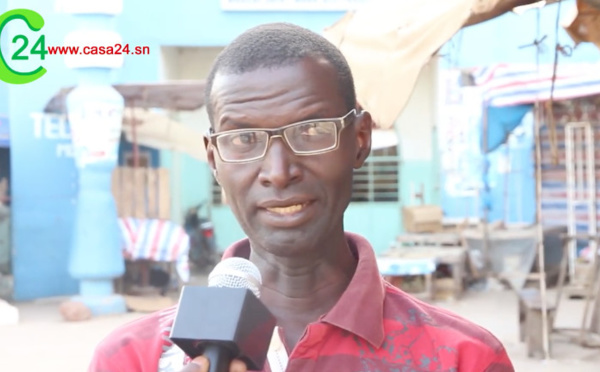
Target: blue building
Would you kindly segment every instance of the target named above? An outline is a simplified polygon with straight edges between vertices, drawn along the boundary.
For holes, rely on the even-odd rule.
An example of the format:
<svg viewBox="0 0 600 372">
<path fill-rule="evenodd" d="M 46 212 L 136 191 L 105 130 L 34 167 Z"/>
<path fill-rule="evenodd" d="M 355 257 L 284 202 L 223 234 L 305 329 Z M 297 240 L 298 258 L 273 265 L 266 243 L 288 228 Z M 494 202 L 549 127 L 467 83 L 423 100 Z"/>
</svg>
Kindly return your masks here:
<svg viewBox="0 0 600 372">
<path fill-rule="evenodd" d="M 60 56 L 47 56 L 44 65 L 48 71 L 41 79 L 27 85 L 8 85 L 0 82 L 0 127 L 4 127 L 3 114 L 10 124 L 10 188 L 12 216 L 12 271 L 15 283 L 14 298 L 20 300 L 77 293 L 77 283 L 68 273 L 67 268 L 74 218 L 74 198 L 77 190 L 75 165 L 72 157 L 69 126 L 63 118 L 41 114 L 46 104 L 62 87 L 75 85 L 76 78 Z M 407 108 L 398 121 L 398 146 L 378 151 L 357 175 L 355 198 L 346 215 L 346 229 L 367 236 L 377 252 L 382 252 L 402 229 L 401 206 L 409 203 L 420 186 L 425 185 L 425 202 L 440 203 L 443 197 L 440 186 L 436 128 L 436 101 L 439 71 L 446 68 L 483 65 L 500 62 L 532 62 L 535 55 L 533 49 L 520 49 L 521 45 L 530 44 L 535 37 L 535 12 L 519 16 L 509 14 L 496 20 L 461 31 L 442 51 L 443 58 L 433 60 L 425 69 Z M 259 2 L 256 9 L 232 10 L 237 2 L 212 0 L 178 0 L 158 5 L 140 0 L 126 0 L 116 26 L 126 44 L 150 48 L 150 54 L 126 56 L 124 66 L 113 73 L 112 82 L 119 84 L 168 80 L 204 79 L 213 59 L 225 45 L 246 29 L 265 22 L 281 21 L 292 22 L 319 32 L 342 17 L 343 10 L 318 9 L 306 10 L 306 2 L 296 1 L 297 9 L 271 10 L 267 1 Z M 209 202 L 218 245 L 221 250 L 244 235 L 229 209 L 220 199 L 221 194 L 206 164 L 178 152 L 142 149 L 150 164 L 169 168 L 171 176 L 172 219 L 180 223 L 186 209 L 201 202 Z M 60 46 L 67 33 L 75 27 L 73 16 L 56 12 L 56 3 L 44 0 L 0 0 L 0 11 L 16 8 L 30 8 L 41 14 L 45 20 L 44 32 L 47 45 Z M 591 46 L 582 45 L 571 58 L 585 60 L 598 59 L 599 52 Z M 544 29 L 549 35 L 556 7 L 550 6 L 541 11 Z M 177 119 L 194 126 L 194 113 L 181 113 Z M 4 50 L 15 50 L 4 36 L 0 41 Z M 14 25 L 10 32 L 30 32 L 21 25 Z M 129 145 L 124 143 L 121 150 L 123 160 L 128 157 Z M 563 31 L 560 37 L 566 41 L 568 37 Z M 547 43 L 554 43 L 550 34 Z M 543 59 L 550 60 L 549 52 Z"/>
</svg>

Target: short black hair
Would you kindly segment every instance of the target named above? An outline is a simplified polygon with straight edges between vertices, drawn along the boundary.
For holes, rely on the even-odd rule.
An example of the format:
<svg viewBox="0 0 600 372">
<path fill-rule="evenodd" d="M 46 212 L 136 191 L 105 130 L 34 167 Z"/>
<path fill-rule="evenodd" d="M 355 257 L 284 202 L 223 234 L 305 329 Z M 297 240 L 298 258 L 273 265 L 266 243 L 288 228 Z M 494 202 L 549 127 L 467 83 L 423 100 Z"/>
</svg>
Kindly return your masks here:
<svg viewBox="0 0 600 372">
<path fill-rule="evenodd" d="M 322 36 L 308 29 L 289 23 L 268 23 L 251 28 L 232 41 L 217 57 L 206 80 L 205 93 L 205 102 L 210 121 L 213 126 L 213 109 L 211 99 L 212 88 L 215 77 L 218 73 L 233 74 L 241 74 L 263 68 L 272 68 L 289 66 L 305 58 L 322 58 L 329 62 L 337 71 L 340 92 L 343 96 L 348 111 L 354 108 L 356 104 L 356 95 L 353 77 L 347 61 L 338 48 Z"/>
</svg>

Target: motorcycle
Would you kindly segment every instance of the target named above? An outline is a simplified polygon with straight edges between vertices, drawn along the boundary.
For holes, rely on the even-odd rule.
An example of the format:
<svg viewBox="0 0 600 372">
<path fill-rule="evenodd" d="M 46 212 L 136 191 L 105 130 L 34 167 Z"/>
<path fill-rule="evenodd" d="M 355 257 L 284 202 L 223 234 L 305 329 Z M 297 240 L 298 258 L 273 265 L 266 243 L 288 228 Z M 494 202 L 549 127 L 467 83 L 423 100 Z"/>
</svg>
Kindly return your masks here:
<svg viewBox="0 0 600 372">
<path fill-rule="evenodd" d="M 217 250 L 215 239 L 214 226 L 209 217 L 203 216 L 201 212 L 205 206 L 205 203 L 201 203 L 188 209 L 185 215 L 184 222 L 184 229 L 189 236 L 190 240 L 189 253 L 189 259 L 192 265 L 201 271 L 211 269 L 220 261 L 221 256 Z"/>
</svg>

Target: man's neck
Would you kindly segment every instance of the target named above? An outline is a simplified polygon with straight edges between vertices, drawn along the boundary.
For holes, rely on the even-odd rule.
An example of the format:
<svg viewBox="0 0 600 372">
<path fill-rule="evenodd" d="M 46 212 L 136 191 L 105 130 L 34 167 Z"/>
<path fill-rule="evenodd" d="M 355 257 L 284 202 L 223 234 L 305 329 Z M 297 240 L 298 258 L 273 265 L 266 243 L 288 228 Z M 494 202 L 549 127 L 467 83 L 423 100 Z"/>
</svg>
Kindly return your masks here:
<svg viewBox="0 0 600 372">
<path fill-rule="evenodd" d="M 310 257 L 291 256 L 283 257 L 274 255 L 263 249 L 253 246 L 249 259 L 258 267 L 261 272 L 263 284 L 263 288 L 280 294 L 290 299 L 314 298 L 317 292 L 326 291 L 330 288 L 336 286 L 340 283 L 347 285 L 352 277 L 357 263 L 357 259 L 352 251 L 343 232 L 337 237 L 321 244 L 317 249 L 308 246 L 305 252 L 315 252 Z"/>
<path fill-rule="evenodd" d="M 305 258 L 295 257 L 276 257 L 269 254 L 264 250 L 253 248 L 250 258 L 259 268 L 262 274 L 263 284 L 261 290 L 261 299 L 277 318 L 279 326 L 283 328 L 286 335 L 286 343 L 292 349 L 307 325 L 326 313 L 333 307 L 347 287 L 351 280 L 357 265 L 357 261 L 345 237 L 342 233 L 339 238 L 328 242 L 318 249 L 307 249 L 308 252 L 319 252 L 318 256 Z"/>
</svg>

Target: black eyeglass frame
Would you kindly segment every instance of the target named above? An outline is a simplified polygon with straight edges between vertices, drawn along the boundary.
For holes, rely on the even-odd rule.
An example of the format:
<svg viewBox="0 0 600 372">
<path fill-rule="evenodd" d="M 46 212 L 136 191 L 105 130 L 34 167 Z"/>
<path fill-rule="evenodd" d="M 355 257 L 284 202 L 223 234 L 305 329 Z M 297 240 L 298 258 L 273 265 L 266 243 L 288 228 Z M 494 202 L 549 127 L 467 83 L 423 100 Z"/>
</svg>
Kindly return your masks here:
<svg viewBox="0 0 600 372">
<path fill-rule="evenodd" d="M 269 148 L 271 140 L 276 137 L 280 137 L 288 147 L 292 150 L 295 155 L 302 156 L 306 156 L 317 155 L 333 151 L 339 148 L 341 132 L 345 128 L 354 123 L 357 118 L 362 115 L 363 111 L 357 114 L 357 110 L 353 109 L 343 116 L 336 118 L 327 118 L 313 119 L 294 123 L 278 128 L 273 129 L 255 128 L 236 129 L 222 132 L 214 132 L 213 127 L 209 128 L 209 132 L 206 136 L 210 144 L 215 148 L 223 162 L 230 163 L 243 163 L 255 161 L 264 158 Z M 293 149 L 285 135 L 286 130 L 294 127 L 319 122 L 331 122 L 335 124 L 336 128 L 336 140 L 333 146 L 321 150 L 311 151 L 297 151 Z M 224 159 L 220 152 L 217 142 L 218 138 L 222 136 L 238 133 L 257 132 L 266 132 L 268 136 L 265 148 L 262 154 L 248 159 L 236 160 L 228 160 Z M 348 120 L 351 115 L 353 120 Z"/>
</svg>

